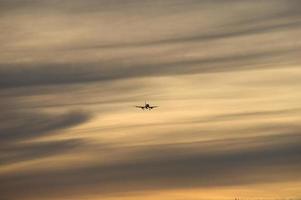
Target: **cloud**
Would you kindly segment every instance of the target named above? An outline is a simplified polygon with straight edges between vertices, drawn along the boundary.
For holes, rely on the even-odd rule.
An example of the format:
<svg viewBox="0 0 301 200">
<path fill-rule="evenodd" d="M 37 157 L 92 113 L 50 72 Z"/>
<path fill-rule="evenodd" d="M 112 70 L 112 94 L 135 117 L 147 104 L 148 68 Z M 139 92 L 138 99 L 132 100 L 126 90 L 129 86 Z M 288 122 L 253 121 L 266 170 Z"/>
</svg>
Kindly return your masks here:
<svg viewBox="0 0 301 200">
<path fill-rule="evenodd" d="M 298 1 L 285 1 L 279 0 L 259 2 L 234 0 L 215 3 L 208 1 L 190 1 L 184 4 L 179 1 L 154 2 L 128 1 L 89 1 L 78 1 L 65 1 L 58 3 L 50 3 L 46 1 L 2 1 L 2 10 L 28 10 L 47 9 L 44 16 L 42 12 L 37 14 L 45 17 L 35 17 L 28 14 L 28 19 L 10 20 L 9 28 L 4 28 L 8 33 L 3 36 L 3 43 L 9 43 L 1 50 L 3 55 L 0 67 L 0 88 L 6 88 L 26 86 L 69 84 L 83 83 L 95 81 L 106 81 L 136 77 L 150 76 L 175 75 L 214 72 L 227 72 L 237 70 L 281 66 L 286 63 L 299 64 L 298 55 L 300 51 L 300 45 L 296 36 L 301 28 Z M 133 10 L 137 11 L 142 10 L 141 19 L 134 16 Z M 148 37 L 145 31 L 147 26 L 153 34 Z M 38 20 L 34 28 L 27 21 Z M 71 36 L 62 41 L 56 41 L 64 35 Z M 188 20 L 174 24 L 176 19 L 186 19 Z M 6 14 L 19 16 L 17 12 L 9 12 Z M 24 31 L 24 35 L 14 35 L 20 31 Z M 126 17 L 117 14 L 123 11 Z M 128 22 L 123 20 L 128 18 L 133 19 Z M 136 37 L 130 29 L 135 29 Z M 74 23 L 65 22 L 67 18 Z M 196 12 L 198 8 L 205 12 Z M 72 24 L 81 24 L 80 28 Z M 230 11 L 224 9 L 226 4 Z M 105 22 L 96 19 L 107 19 Z M 157 15 L 150 20 L 150 16 Z M 165 51 L 166 48 L 173 51 Z M 57 19 L 54 24 L 53 18 Z M 7 23 L 6 18 L 2 20 Z M 20 20 L 24 20 L 20 25 Z"/>
<path fill-rule="evenodd" d="M 50 192 L 54 195 L 76 195 L 76 188 L 81 188 L 81 192 L 88 193 L 92 192 L 104 195 L 116 194 L 130 191 L 134 192 L 150 190 L 159 190 L 181 188 L 223 186 L 227 185 L 231 186 L 248 184 L 276 182 L 285 180 L 290 181 L 299 179 L 298 172 L 301 166 L 300 153 L 301 153 L 300 142 L 300 135 L 297 133 L 286 136 L 275 136 L 257 137 L 215 142 L 203 142 L 187 144 L 161 145 L 136 148 L 141 157 L 136 157 L 135 159 L 108 165 L 92 164 L 82 167 L 76 167 L 65 169 L 52 169 L 42 172 L 31 172 L 15 175 L 6 175 L 2 176 L 3 182 L 1 194 L 8 195 L 12 189 L 18 189 L 20 195 L 29 194 L 34 195 L 32 189 L 41 191 L 46 194 Z M 243 150 L 238 146 L 247 144 Z M 200 149 L 194 153 L 190 149 Z M 148 157 L 150 152 L 152 157 Z"/>
<path fill-rule="evenodd" d="M 299 40 L 301 28 L 300 1 L 270 0 L 265 1 L 241 0 L 200 1 L 194 0 L 138 1 L 80 0 L 47 1 L 41 0 L 0 0 L 0 108 L 0 197 L 7 199 L 63 199 L 75 197 L 80 198 L 93 194 L 102 198 L 111 195 L 150 191 L 166 191 L 173 189 L 208 188 L 251 185 L 291 181 L 300 182 L 301 154 L 300 131 L 299 72 L 301 44 Z M 153 112 L 136 112 L 132 106 L 145 99 L 149 100 L 161 108 Z M 69 164 L 69 156 L 75 159 Z"/>
<path fill-rule="evenodd" d="M 123 64 L 118 65 L 118 63 L 101 63 L 71 64 L 46 64 L 37 66 L 27 65 L 5 65 L 0 72 L 0 88 L 22 87 L 29 86 L 53 85 L 68 84 L 84 83 L 96 81 L 106 81 L 138 77 L 151 76 L 159 76 L 189 74 L 201 73 L 228 72 L 249 69 L 258 69 L 265 65 L 265 68 L 270 67 L 275 67 L 276 61 L 281 63 L 286 57 L 283 58 L 283 56 L 292 54 L 293 56 L 300 52 L 300 47 L 276 50 L 264 51 L 246 54 L 234 55 L 196 59 L 173 61 L 169 61 L 155 64 L 147 63 L 140 64 L 136 63 L 123 65 Z"/>
<path fill-rule="evenodd" d="M 83 141 L 79 139 L 71 139 L 69 140 L 63 140 L 43 142 L 33 142 L 22 144 L 16 144 L 16 143 L 9 145 L 5 145 L 0 148 L 1 149 L 0 158 L 0 165 L 6 165 L 14 163 L 16 163 L 24 161 L 30 161 L 48 157 L 56 155 L 61 155 L 71 151 L 78 147 L 80 147 L 84 145 Z"/>
<path fill-rule="evenodd" d="M 84 111 L 76 110 L 66 111 L 55 113 L 46 112 L 41 109 L 34 110 L 30 109 L 24 110 L 24 105 L 26 108 L 26 103 L 17 98 L 18 92 L 14 91 L 7 97 L 2 97 L 0 104 L 2 114 L 0 117 L 1 122 L 0 127 L 0 142 L 1 146 L 0 161 L 0 166 L 8 166 L 9 164 L 40 159 L 63 154 L 71 150 L 84 145 L 84 141 L 77 139 L 61 139 L 57 138 L 49 141 L 33 141 L 36 140 L 41 139 L 46 136 L 54 136 L 63 135 L 64 130 L 80 125 L 87 122 L 92 118 L 92 114 Z M 30 90 L 27 90 L 27 95 L 32 94 Z M 30 102 L 27 106 L 31 104 Z"/>
<path fill-rule="evenodd" d="M 60 115 L 51 115 L 40 113 L 35 113 L 31 112 L 31 113 L 10 112 L 3 115 L 2 119 L 2 123 L 0 127 L 0 133 L 1 143 L 4 144 L 11 142 L 21 141 L 44 136 L 53 133 L 62 129 L 68 128 L 85 122 L 90 119 L 90 115 L 85 113 L 77 112 L 71 112 L 66 114 Z"/>
</svg>

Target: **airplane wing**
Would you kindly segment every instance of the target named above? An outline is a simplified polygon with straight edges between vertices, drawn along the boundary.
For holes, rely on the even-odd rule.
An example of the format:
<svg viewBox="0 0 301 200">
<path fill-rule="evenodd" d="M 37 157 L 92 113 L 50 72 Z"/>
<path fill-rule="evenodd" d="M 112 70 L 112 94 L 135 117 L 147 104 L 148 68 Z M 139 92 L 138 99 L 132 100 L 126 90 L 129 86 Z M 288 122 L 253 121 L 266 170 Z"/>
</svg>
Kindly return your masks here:
<svg viewBox="0 0 301 200">
<path fill-rule="evenodd" d="M 146 107 L 143 106 L 135 106 L 135 107 L 143 109 Z"/>
<path fill-rule="evenodd" d="M 149 108 L 151 109 L 159 107 L 160 106 L 150 106 Z"/>
</svg>

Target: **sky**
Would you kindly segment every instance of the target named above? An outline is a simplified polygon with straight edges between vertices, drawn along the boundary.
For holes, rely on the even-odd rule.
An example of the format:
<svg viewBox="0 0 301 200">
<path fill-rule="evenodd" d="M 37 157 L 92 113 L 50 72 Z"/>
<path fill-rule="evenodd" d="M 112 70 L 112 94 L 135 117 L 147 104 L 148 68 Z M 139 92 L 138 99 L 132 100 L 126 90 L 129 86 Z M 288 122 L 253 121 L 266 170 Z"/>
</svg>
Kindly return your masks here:
<svg viewBox="0 0 301 200">
<path fill-rule="evenodd" d="M 301 199 L 301 57 L 301 1 L 293 0 L 120 0 L 0 0 L 0 200 L 175 200 L 286 199 Z M 143 105 L 145 101 L 159 107 L 150 111 L 137 110 L 136 105 Z"/>
</svg>

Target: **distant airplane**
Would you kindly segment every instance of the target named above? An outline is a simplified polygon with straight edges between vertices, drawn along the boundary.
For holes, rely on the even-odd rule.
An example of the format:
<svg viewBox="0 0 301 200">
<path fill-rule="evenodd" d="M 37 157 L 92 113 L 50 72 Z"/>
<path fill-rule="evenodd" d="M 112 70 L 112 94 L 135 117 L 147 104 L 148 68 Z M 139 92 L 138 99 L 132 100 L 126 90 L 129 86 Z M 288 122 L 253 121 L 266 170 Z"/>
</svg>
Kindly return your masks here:
<svg viewBox="0 0 301 200">
<path fill-rule="evenodd" d="M 141 110 L 148 109 L 150 110 L 154 108 L 158 107 L 160 106 L 150 106 L 150 105 L 146 103 L 146 102 L 145 100 L 145 105 L 143 106 L 135 106 L 135 107 L 143 109 Z"/>
</svg>

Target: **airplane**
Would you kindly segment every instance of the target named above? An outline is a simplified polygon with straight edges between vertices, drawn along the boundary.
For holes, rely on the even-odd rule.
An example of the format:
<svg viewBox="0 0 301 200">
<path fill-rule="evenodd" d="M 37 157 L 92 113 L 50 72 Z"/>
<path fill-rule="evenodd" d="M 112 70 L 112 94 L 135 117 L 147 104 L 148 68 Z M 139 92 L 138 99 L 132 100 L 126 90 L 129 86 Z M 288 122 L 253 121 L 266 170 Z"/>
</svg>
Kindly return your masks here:
<svg viewBox="0 0 301 200">
<path fill-rule="evenodd" d="M 143 109 L 141 110 L 147 109 L 145 110 L 149 109 L 150 110 L 154 108 L 158 107 L 160 106 L 150 106 L 150 105 L 146 103 L 146 102 L 145 100 L 145 105 L 143 106 L 135 106 L 135 107 Z"/>
</svg>

